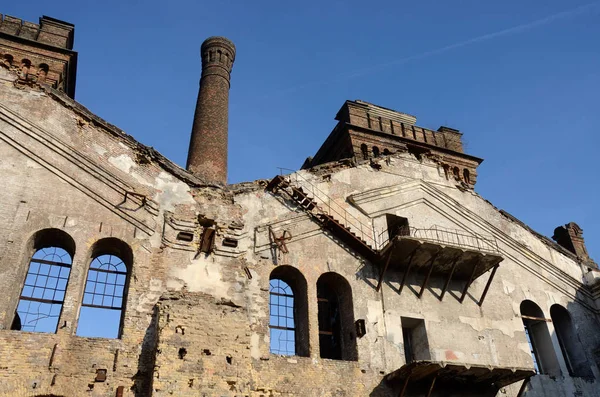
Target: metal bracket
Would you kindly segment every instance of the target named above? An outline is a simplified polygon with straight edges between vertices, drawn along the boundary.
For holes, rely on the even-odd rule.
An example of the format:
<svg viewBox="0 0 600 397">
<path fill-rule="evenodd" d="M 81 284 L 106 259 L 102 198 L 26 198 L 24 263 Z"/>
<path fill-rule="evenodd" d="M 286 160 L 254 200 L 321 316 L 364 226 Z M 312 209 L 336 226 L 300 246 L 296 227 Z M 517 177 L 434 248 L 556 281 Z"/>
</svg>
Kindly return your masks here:
<svg viewBox="0 0 600 397">
<path fill-rule="evenodd" d="M 287 248 L 286 241 L 287 241 L 291 240 L 292 236 L 290 232 L 288 230 L 284 230 L 281 236 L 279 237 L 276 236 L 272 228 L 269 225 L 269 232 L 271 239 L 272 243 L 275 244 L 278 249 L 283 253 L 287 254 L 289 251 Z"/>
</svg>

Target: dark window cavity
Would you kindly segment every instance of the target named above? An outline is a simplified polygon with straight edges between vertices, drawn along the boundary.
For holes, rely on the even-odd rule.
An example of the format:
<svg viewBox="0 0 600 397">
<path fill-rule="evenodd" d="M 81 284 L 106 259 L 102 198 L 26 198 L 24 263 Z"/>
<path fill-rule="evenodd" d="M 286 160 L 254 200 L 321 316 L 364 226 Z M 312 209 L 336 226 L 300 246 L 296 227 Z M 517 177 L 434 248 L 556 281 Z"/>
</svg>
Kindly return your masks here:
<svg viewBox="0 0 600 397">
<path fill-rule="evenodd" d="M 444 164 L 443 166 L 444 174 L 447 180 L 449 179 L 450 171 L 450 166 L 448 164 Z"/>
<path fill-rule="evenodd" d="M 306 281 L 303 276 L 296 268 L 289 266 L 279 266 L 273 270 L 270 276 L 269 303 L 270 352 L 274 354 L 288 355 L 309 356 L 308 313 L 307 290 Z"/>
<path fill-rule="evenodd" d="M 330 272 L 322 275 L 317 282 L 318 317 L 319 329 L 320 356 L 323 358 L 354 361 L 358 358 L 356 343 L 354 324 L 354 318 L 351 289 L 349 284 L 343 277 L 336 273 Z"/>
<path fill-rule="evenodd" d="M 537 373 L 557 376 L 561 374 L 560 368 L 553 346 L 547 324 L 547 320 L 544 316 L 541 308 L 532 301 L 526 300 L 521 303 L 520 308 L 526 338 L 529 344 L 535 369 Z"/>
<path fill-rule="evenodd" d="M 368 149 L 367 145 L 363 143 L 362 145 L 361 143 L 361 150 L 363 157 L 364 160 L 367 160 L 369 157 Z"/>
<path fill-rule="evenodd" d="M 463 171 L 463 179 L 465 183 L 470 184 L 470 174 L 469 170 L 465 168 Z"/>
<path fill-rule="evenodd" d="M 388 237 L 391 241 L 395 236 L 406 236 L 410 235 L 409 222 L 407 218 L 399 216 L 392 214 L 386 214 L 386 220 L 388 232 Z"/>
<path fill-rule="evenodd" d="M 373 146 L 372 151 L 373 149 L 373 156 L 375 157 L 379 157 L 380 155 L 380 151 L 378 147 L 377 146 Z"/>
<path fill-rule="evenodd" d="M 460 180 L 460 172 L 458 167 L 454 167 L 453 169 L 453 173 L 454 177 L 456 180 Z"/>
<path fill-rule="evenodd" d="M 423 319 L 418 319 L 405 317 L 401 317 L 401 321 L 403 338 L 405 361 L 407 364 L 417 360 L 430 360 L 431 358 L 427 335 L 425 327 L 425 323 Z"/>
<path fill-rule="evenodd" d="M 584 377 L 594 377 L 590 365 L 587 360 L 585 353 L 574 328 L 571 317 L 567 309 L 555 303 L 550 309 L 551 317 L 561 349 L 564 358 L 571 376 Z"/>
<path fill-rule="evenodd" d="M 37 332 L 43 332 L 52 333 L 56 332 L 63 304 L 71 269 L 72 259 L 75 249 L 74 241 L 63 231 L 56 229 L 46 229 L 36 233 L 29 248 L 33 251 L 14 318 L 10 329 Z"/>
<path fill-rule="evenodd" d="M 119 338 L 121 333 L 123 312 L 125 307 L 129 271 L 132 261 L 132 252 L 126 244 L 115 238 L 109 238 L 98 241 L 92 251 L 92 257 L 87 276 L 77 330 L 77 335 L 91 337 Z"/>
</svg>

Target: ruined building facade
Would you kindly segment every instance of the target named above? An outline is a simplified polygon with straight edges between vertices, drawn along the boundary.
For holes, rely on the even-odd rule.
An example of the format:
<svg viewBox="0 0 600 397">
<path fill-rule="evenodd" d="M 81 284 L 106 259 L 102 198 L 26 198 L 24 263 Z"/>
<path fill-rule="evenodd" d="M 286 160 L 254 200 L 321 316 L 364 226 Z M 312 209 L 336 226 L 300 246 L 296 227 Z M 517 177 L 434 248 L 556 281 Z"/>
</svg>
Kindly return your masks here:
<svg viewBox="0 0 600 397">
<path fill-rule="evenodd" d="M 361 101 L 346 101 L 337 114 L 338 123 L 318 152 L 295 173 L 227 186 L 227 107 L 236 47 L 224 38 L 209 38 L 202 46 L 202 73 L 187 165 L 184 170 L 74 101 L 76 54 L 72 49 L 74 26 L 45 16 L 38 25 L 4 15 L 0 20 L 0 307 L 0 396 L 487 396 L 600 396 L 600 271 L 587 253 L 581 228 L 573 222 L 556 228 L 552 239 L 542 236 L 474 192 L 480 159 L 464 152 L 459 130 L 442 127 L 435 131 L 419 127 L 413 116 Z"/>
</svg>

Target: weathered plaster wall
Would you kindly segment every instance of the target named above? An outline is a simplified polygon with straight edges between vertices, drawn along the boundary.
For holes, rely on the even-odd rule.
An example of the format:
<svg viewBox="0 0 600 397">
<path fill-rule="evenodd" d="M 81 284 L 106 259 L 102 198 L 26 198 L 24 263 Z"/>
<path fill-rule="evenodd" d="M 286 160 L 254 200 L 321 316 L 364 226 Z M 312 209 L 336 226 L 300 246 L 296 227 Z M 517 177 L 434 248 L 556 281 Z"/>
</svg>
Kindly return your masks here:
<svg viewBox="0 0 600 397">
<path fill-rule="evenodd" d="M 0 162 L 3 186 L 0 196 L 0 245 L 3 249 L 0 258 L 0 350 L 0 395 L 28 395 L 48 393 L 59 395 L 114 395 L 117 386 L 125 386 L 125 395 L 148 395 L 147 387 L 153 373 L 155 329 L 153 322 L 154 306 L 169 284 L 180 290 L 186 286 L 177 276 L 177 271 L 193 265 L 194 243 L 177 243 L 177 230 L 190 230 L 197 234 L 202 231 L 197 221 L 198 211 L 208 207 L 215 217 L 223 209 L 213 210 L 214 204 L 197 203 L 189 186 L 148 158 L 124 136 L 110 131 L 87 117 L 68 108 L 42 91 L 20 90 L 7 83 L 0 86 Z M 9 331 L 32 251 L 31 238 L 37 231 L 49 228 L 61 229 L 74 239 L 76 248 L 64 304 L 56 335 Z M 117 238 L 131 247 L 134 258 L 130 276 L 121 340 L 75 337 L 82 297 L 93 244 L 106 236 Z M 94 382 L 96 369 L 109 369 L 108 382 Z"/>
<path fill-rule="evenodd" d="M 349 214 L 374 227 L 367 231 L 378 237 L 386 229 L 385 213 L 407 217 L 412 226 L 426 228 L 434 225 L 494 237 L 504 258 L 482 308 L 477 305 L 488 276 L 476 280 L 462 304 L 456 297 L 463 285 L 455 282 L 442 302 L 438 301 L 442 280 L 435 275 L 421 299 L 415 295 L 423 276 L 411 275 L 401 295 L 397 291 L 401 274 L 388 271 L 380 292 L 375 291 L 379 271 L 321 227 L 291 201 L 264 191 L 264 181 L 234 186 L 224 190 L 213 189 L 119 131 L 49 89 L 30 88 L 16 89 L 7 74 L 0 85 L 0 168 L 3 184 L 0 196 L 0 301 L 0 395 L 70 395 L 114 396 L 121 385 L 125 396 L 171 395 L 240 396 L 397 396 L 382 379 L 405 364 L 401 317 L 424 319 L 431 360 L 513 368 L 533 368 L 518 307 L 525 298 L 535 301 L 549 319 L 551 305 L 558 303 L 569 310 L 593 372 L 598 379 L 598 307 L 591 292 L 584 286 L 584 271 L 572 258 L 455 181 L 447 179 L 439 163 L 404 153 L 379 159 L 380 170 L 366 162 L 355 165 L 321 166 L 319 172 L 298 172 Z M 57 228 L 69 234 L 77 244 L 68 288 L 57 334 L 39 334 L 9 330 L 29 261 L 31 236 L 44 228 Z M 116 237 L 130 246 L 134 254 L 121 339 L 82 338 L 75 335 L 83 290 L 93 244 L 104 237 Z M 269 280 L 272 270 L 283 264 L 298 269 L 307 281 L 309 357 L 285 357 L 269 354 Z M 320 359 L 316 281 L 330 271 L 346 278 L 352 291 L 352 317 L 366 321 L 366 335 L 360 338 L 350 332 L 359 352 L 357 362 Z M 548 322 L 562 373 L 561 377 L 534 376 L 526 396 L 565 395 L 600 396 L 598 382 L 569 377 L 552 324 Z M 268 228 L 280 237 L 285 229 L 291 234 L 287 255 L 273 248 Z M 209 254 L 197 251 L 205 229 L 215 228 L 216 238 Z M 108 369 L 107 382 L 94 382 L 96 369 Z M 499 395 L 516 396 L 519 384 L 504 388 Z M 438 390 L 435 395 L 468 395 L 458 391 Z M 192 233 L 192 241 L 177 239 L 180 232 Z M 225 237 L 238 244 L 224 246 Z"/>
</svg>

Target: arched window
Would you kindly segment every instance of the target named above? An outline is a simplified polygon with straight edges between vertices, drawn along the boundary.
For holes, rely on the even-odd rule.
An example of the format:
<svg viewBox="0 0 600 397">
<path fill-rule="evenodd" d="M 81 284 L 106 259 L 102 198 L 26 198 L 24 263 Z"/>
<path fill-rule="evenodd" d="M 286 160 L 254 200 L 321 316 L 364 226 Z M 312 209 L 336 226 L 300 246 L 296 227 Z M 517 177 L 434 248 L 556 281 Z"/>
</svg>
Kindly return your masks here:
<svg viewBox="0 0 600 397">
<path fill-rule="evenodd" d="M 363 157 L 363 159 L 367 160 L 369 156 L 368 152 L 368 148 L 366 144 L 362 143 L 364 144 L 361 144 L 361 150 Z"/>
<path fill-rule="evenodd" d="M 372 151 L 373 149 L 373 156 L 375 157 L 379 157 L 380 153 L 380 151 L 378 147 L 377 146 L 373 146 Z"/>
<path fill-rule="evenodd" d="M 29 73 L 31 66 L 31 61 L 28 59 L 22 59 L 21 64 L 21 69 L 24 76 L 27 77 L 25 76 Z"/>
<path fill-rule="evenodd" d="M 44 82 L 46 78 L 49 71 L 49 67 L 47 64 L 43 63 L 41 63 L 38 67 L 38 82 L 42 83 L 43 82 Z"/>
<path fill-rule="evenodd" d="M 72 260 L 75 250 L 75 243 L 69 235 L 58 229 L 46 229 L 37 233 L 32 240 L 32 247 L 33 254 L 31 258 L 14 319 L 11 328 L 17 330 L 52 333 L 56 332 L 59 319 L 61 313 L 71 268 Z"/>
<path fill-rule="evenodd" d="M 4 54 L 3 58 L 4 62 L 5 65 L 9 67 L 12 65 L 14 59 L 12 55 L 8 54 Z"/>
<path fill-rule="evenodd" d="M 543 374 L 558 376 L 561 373 L 560 368 L 552 343 L 549 331 L 547 325 L 547 321 L 538 305 L 531 301 L 526 300 L 521 303 L 520 308 L 522 318 L 525 330 L 525 335 L 529 344 L 536 372 Z"/>
<path fill-rule="evenodd" d="M 455 166 L 453 169 L 453 173 L 454 177 L 456 180 L 460 180 L 460 173 L 459 168 Z"/>
<path fill-rule="evenodd" d="M 447 180 L 449 179 L 450 171 L 450 166 L 448 164 L 444 164 L 443 167 L 444 173 Z"/>
<path fill-rule="evenodd" d="M 567 309 L 555 303 L 550 309 L 550 314 L 562 352 L 564 358 L 571 376 L 588 377 L 593 377 L 593 374 L 573 325 L 571 317 Z"/>
<path fill-rule="evenodd" d="M 354 318 L 351 287 L 344 277 L 336 273 L 331 272 L 323 274 L 318 280 L 317 285 L 318 315 L 319 329 L 320 357 L 331 359 L 354 361 L 358 359 L 354 326 Z"/>
<path fill-rule="evenodd" d="M 469 170 L 465 168 L 463 171 L 463 179 L 465 183 L 470 184 L 470 174 Z"/>
<path fill-rule="evenodd" d="M 273 270 L 270 276 L 269 305 L 270 352 L 275 354 L 305 356 L 309 357 L 308 305 L 307 298 L 307 283 L 302 274 L 295 268 L 291 266 L 279 266 Z"/>
<path fill-rule="evenodd" d="M 89 268 L 78 322 L 77 335 L 91 337 L 117 338 L 121 336 L 123 312 L 125 307 L 128 283 L 128 276 L 133 260 L 133 256 L 131 250 L 127 244 L 115 238 L 107 238 L 97 242 L 92 249 L 92 258 Z"/>
</svg>

